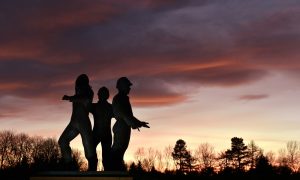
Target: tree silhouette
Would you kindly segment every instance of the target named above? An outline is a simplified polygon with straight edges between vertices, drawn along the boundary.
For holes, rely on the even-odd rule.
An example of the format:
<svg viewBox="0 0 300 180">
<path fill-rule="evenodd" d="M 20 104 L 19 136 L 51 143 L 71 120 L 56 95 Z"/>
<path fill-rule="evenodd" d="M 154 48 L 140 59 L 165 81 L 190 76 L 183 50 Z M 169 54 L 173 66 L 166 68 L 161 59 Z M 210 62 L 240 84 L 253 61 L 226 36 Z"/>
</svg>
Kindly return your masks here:
<svg viewBox="0 0 300 180">
<path fill-rule="evenodd" d="M 298 143 L 299 142 L 293 141 L 288 141 L 286 145 L 287 155 L 287 162 L 289 167 L 294 171 L 298 170 L 299 166 L 300 154 L 300 150 L 299 152 L 300 147 Z"/>
<path fill-rule="evenodd" d="M 249 159 L 250 169 L 254 169 L 256 164 L 257 159 L 262 156 L 262 150 L 257 146 L 253 140 L 251 140 L 247 147 L 248 149 L 248 153 Z"/>
<path fill-rule="evenodd" d="M 298 142 L 293 141 L 289 141 L 283 150 L 279 151 L 279 155 L 276 162 L 275 159 L 276 155 L 272 152 L 265 153 L 252 141 L 245 147 L 242 138 L 235 137 L 231 139 L 231 148 L 225 151 L 219 152 L 216 159 L 212 146 L 207 143 L 200 144 L 195 152 L 195 156 L 191 155 L 184 140 L 179 139 L 173 149 L 170 145 L 161 151 L 150 148 L 145 149 L 144 147 L 138 149 L 135 154 L 136 162 L 128 166 L 129 172 L 136 180 L 149 179 L 175 179 L 179 178 L 190 179 L 225 179 L 229 178 L 233 179 L 243 177 L 246 179 L 274 178 L 276 176 L 282 177 L 282 179 L 299 179 L 300 172 L 296 169 L 299 165 L 298 157 L 299 155 L 299 149 Z M 11 179 L 29 179 L 30 175 L 39 171 L 64 170 L 60 152 L 58 146 L 57 140 L 53 138 L 31 137 L 23 133 L 16 134 L 11 131 L 0 131 L 0 180 Z M 73 154 L 74 169 L 83 171 L 88 170 L 81 151 L 76 150 L 72 150 Z M 201 164 L 201 168 L 196 170 L 196 158 L 201 158 L 197 163 Z M 172 158 L 176 165 L 170 167 Z"/>
<path fill-rule="evenodd" d="M 254 167 L 256 167 L 254 171 L 256 175 L 263 176 L 267 176 L 272 174 L 273 172 L 273 168 L 269 161 L 267 157 L 263 155 L 261 155 L 257 158 L 256 162 L 256 166 Z"/>
<path fill-rule="evenodd" d="M 185 141 L 181 139 L 179 139 L 176 143 L 172 153 L 172 156 L 177 166 L 177 170 L 180 172 L 187 173 L 185 172 L 192 171 L 193 169 L 195 160 L 191 155 L 191 154 L 187 149 L 187 147 Z"/>
<path fill-rule="evenodd" d="M 243 139 L 242 138 L 234 137 L 231 140 L 231 149 L 227 150 L 226 153 L 227 156 L 229 160 L 230 160 L 233 167 L 235 169 L 239 171 L 243 171 L 246 165 L 249 163 L 248 158 L 249 157 L 248 155 L 247 146 L 243 143 Z"/>
<path fill-rule="evenodd" d="M 9 131 L 4 131 L 0 133 L 0 169 L 4 169 L 14 165 L 13 163 L 12 165 L 13 152 L 14 136 L 13 132 Z"/>
<path fill-rule="evenodd" d="M 214 147 L 208 143 L 203 143 L 199 145 L 195 152 L 195 156 L 194 154 L 196 160 L 199 165 L 200 170 L 209 169 L 209 172 L 212 168 L 213 169 L 216 157 L 215 158 Z"/>
<path fill-rule="evenodd" d="M 34 140 L 34 144 L 32 156 L 33 162 L 32 166 L 37 170 L 58 170 L 59 168 L 58 164 L 60 163 L 60 159 L 61 155 L 60 156 L 59 146 L 56 140 L 52 138 L 50 138 L 44 139 L 40 137 L 36 137 Z"/>
<path fill-rule="evenodd" d="M 149 172 L 150 172 L 155 165 L 156 161 L 159 164 L 162 158 L 159 152 L 154 150 L 154 149 L 150 147 L 146 150 L 143 148 L 139 148 L 135 151 L 134 156 L 135 159 L 137 163 L 140 162 L 145 170 Z M 159 158 L 161 159 L 158 159 Z"/>
<path fill-rule="evenodd" d="M 138 161 L 138 162 L 136 165 L 133 161 L 129 166 L 129 174 L 133 175 L 134 176 L 140 176 L 146 173 L 147 172 L 143 169 L 141 161 Z"/>
<path fill-rule="evenodd" d="M 229 158 L 229 154 L 228 156 L 227 151 L 222 151 L 218 154 L 217 158 L 218 166 L 220 170 L 221 171 L 222 171 L 227 168 L 229 167 L 229 160 L 230 162 Z"/>
<path fill-rule="evenodd" d="M 172 155 L 173 149 L 171 145 L 170 145 L 166 147 L 165 147 L 163 151 L 163 154 L 165 166 L 165 171 L 169 172 L 168 171 L 174 166 L 173 162 L 173 158 Z"/>
</svg>

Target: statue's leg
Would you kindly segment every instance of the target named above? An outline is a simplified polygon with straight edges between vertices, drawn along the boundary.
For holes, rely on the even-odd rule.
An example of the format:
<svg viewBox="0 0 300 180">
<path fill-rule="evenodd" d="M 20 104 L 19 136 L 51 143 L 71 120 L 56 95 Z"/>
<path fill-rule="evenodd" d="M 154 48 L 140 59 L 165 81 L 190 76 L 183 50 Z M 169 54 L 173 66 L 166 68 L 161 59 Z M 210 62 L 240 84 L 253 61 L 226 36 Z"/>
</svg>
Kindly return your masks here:
<svg viewBox="0 0 300 180">
<path fill-rule="evenodd" d="M 79 133 L 79 131 L 74 127 L 70 124 L 65 128 L 65 129 L 60 137 L 58 141 L 61 151 L 62 156 L 66 164 L 67 163 L 71 163 L 72 161 L 72 154 L 71 150 L 70 143 Z"/>
<path fill-rule="evenodd" d="M 112 137 L 112 136 L 113 135 L 109 134 L 104 136 L 103 137 L 101 141 L 102 151 L 102 161 L 104 168 L 105 171 L 107 171 L 111 170 L 111 162 L 112 160 L 111 155 L 112 157 L 111 153 Z"/>
<path fill-rule="evenodd" d="M 96 157 L 95 159 L 94 157 L 90 160 L 91 162 L 91 164 L 96 163 L 91 161 L 95 161 L 97 162 L 95 166 L 96 166 L 97 166 L 98 161 L 97 154 L 97 147 L 101 140 L 101 138 L 99 134 L 99 132 L 97 132 L 94 128 L 92 132 L 93 148 L 95 149 Z M 96 169 L 94 168 L 96 171 L 97 167 L 96 167 Z M 94 165 L 90 165 L 92 166 Z"/>
<path fill-rule="evenodd" d="M 122 127 L 115 131 L 114 134 L 114 140 L 112 148 L 113 167 L 114 171 L 115 170 L 121 171 L 126 170 L 124 164 L 123 158 L 126 150 L 127 150 L 129 144 L 131 131 L 130 127 Z"/>
<path fill-rule="evenodd" d="M 101 140 L 101 137 L 99 132 L 98 132 L 94 129 L 93 128 L 92 134 L 94 147 L 96 151 L 96 149 Z"/>
<path fill-rule="evenodd" d="M 83 126 L 80 130 L 81 138 L 82 138 L 82 142 L 84 147 L 85 157 L 87 158 L 89 166 L 88 169 L 90 171 L 96 171 L 97 169 L 97 165 L 98 161 L 95 146 L 93 140 L 92 132 L 91 127 L 88 126 L 86 127 Z"/>
</svg>

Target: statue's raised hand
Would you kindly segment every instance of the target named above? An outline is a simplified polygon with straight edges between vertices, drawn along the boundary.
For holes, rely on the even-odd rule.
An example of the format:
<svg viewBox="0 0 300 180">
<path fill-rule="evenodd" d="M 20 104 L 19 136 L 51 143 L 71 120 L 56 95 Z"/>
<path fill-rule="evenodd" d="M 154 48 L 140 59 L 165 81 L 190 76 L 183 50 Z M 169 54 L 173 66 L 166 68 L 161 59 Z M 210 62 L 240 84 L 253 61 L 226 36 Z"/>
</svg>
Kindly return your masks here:
<svg viewBox="0 0 300 180">
<path fill-rule="evenodd" d="M 142 127 L 149 128 L 151 127 L 147 125 L 150 123 L 142 121 L 141 120 L 140 125 Z"/>
<path fill-rule="evenodd" d="M 62 100 L 70 100 L 70 96 L 64 95 L 62 98 Z"/>
</svg>

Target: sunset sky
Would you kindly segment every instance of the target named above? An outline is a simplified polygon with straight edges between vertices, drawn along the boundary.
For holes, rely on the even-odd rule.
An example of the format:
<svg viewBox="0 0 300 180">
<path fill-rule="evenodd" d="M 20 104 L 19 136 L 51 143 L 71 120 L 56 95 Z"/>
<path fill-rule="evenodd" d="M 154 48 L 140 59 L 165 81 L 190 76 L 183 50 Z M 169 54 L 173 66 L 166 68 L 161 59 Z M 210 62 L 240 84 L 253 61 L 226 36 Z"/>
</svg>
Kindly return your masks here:
<svg viewBox="0 0 300 180">
<path fill-rule="evenodd" d="M 216 152 L 229 148 L 231 137 L 242 137 L 246 144 L 253 140 L 267 152 L 272 150 L 276 153 L 289 140 L 300 140 L 300 0 L 253 0 L 249 1 L 233 0 L 76 0 L 2 0 L 0 6 L 0 130 L 12 130 L 40 136 L 58 138 L 71 119 L 71 103 L 60 100 L 64 94 L 74 95 L 74 81 L 79 74 L 86 73 L 90 78 L 90 83 L 95 93 L 102 86 L 107 86 L 111 93 L 110 101 L 116 92 L 115 85 L 117 79 L 122 76 L 127 76 L 133 83 L 132 90 L 130 95 L 134 114 L 139 119 L 150 123 L 151 128 L 133 132 L 126 159 L 131 159 L 133 152 L 139 147 L 152 147 L 160 150 L 169 145 L 174 146 L 176 141 L 180 138 L 186 141 L 189 148 L 194 149 L 201 143 L 208 142 L 216 147 Z M 83 149 L 79 137 L 72 142 L 72 147 Z M 96 95 L 93 102 L 97 102 Z"/>
</svg>

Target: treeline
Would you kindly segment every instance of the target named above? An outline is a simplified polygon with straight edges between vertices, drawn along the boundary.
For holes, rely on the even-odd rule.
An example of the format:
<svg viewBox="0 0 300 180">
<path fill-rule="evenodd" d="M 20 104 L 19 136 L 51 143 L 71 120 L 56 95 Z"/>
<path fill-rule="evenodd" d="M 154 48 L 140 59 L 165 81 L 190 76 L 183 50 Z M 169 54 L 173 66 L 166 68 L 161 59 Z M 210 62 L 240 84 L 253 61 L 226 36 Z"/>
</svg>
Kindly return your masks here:
<svg viewBox="0 0 300 180">
<path fill-rule="evenodd" d="M 11 131 L 2 131 L 0 134 L 0 177 L 5 177 L 17 179 L 23 179 L 37 172 L 44 171 L 50 171 L 63 170 L 63 166 L 59 146 L 56 139 L 54 138 L 31 137 L 23 133 L 15 133 Z M 81 152 L 77 150 L 73 150 L 74 167 L 78 170 L 81 168 L 84 168 L 85 164 L 82 158 Z"/>
<path fill-rule="evenodd" d="M 158 151 L 151 148 L 138 148 L 134 154 L 135 160 L 129 167 L 129 171 L 141 174 L 146 173 L 151 173 L 155 172 L 159 174 L 180 175 L 210 177 L 232 177 L 236 176 L 251 177 L 263 176 L 270 177 L 274 176 L 289 177 L 295 177 L 299 178 L 300 174 L 300 144 L 295 141 L 288 141 L 285 147 L 279 150 L 277 155 L 272 151 L 265 153 L 253 140 L 245 146 L 243 138 L 233 137 L 231 140 L 231 146 L 229 149 L 216 153 L 214 147 L 208 143 L 202 143 L 194 150 L 189 150 L 185 141 L 180 139 L 175 143 L 174 147 L 169 146 L 162 151 Z"/>
<path fill-rule="evenodd" d="M 264 153 L 263 149 L 261 148 L 252 141 L 247 145 L 244 145 L 243 138 L 233 137 L 231 140 L 231 147 L 228 149 L 217 153 L 212 145 L 208 143 L 202 143 L 194 150 L 189 150 L 185 141 L 180 139 L 175 143 L 174 147 L 168 146 L 162 151 L 158 151 L 151 148 L 146 149 L 144 148 L 138 148 L 134 154 L 135 161 L 133 162 L 131 166 L 140 166 L 140 168 L 147 172 L 155 170 L 161 172 L 173 172 L 185 174 L 194 173 L 199 173 L 209 175 L 227 173 L 234 173 L 247 172 L 263 174 L 264 173 L 287 174 L 287 175 L 292 174 L 300 173 L 300 144 L 295 141 L 291 141 L 287 142 L 286 147 L 282 149 L 280 149 L 278 155 L 273 152 Z"/>
<path fill-rule="evenodd" d="M 176 142 L 174 146 L 167 146 L 161 151 L 151 148 L 138 148 L 134 154 L 134 162 L 127 163 L 128 170 L 135 179 L 152 179 L 160 179 L 164 179 L 180 177 L 185 177 L 196 178 L 200 177 L 218 179 L 221 177 L 249 177 L 264 176 L 269 177 L 276 176 L 299 178 L 300 172 L 300 144 L 295 141 L 289 141 L 283 149 L 279 150 L 277 154 L 273 152 L 266 152 L 252 141 L 246 146 L 242 138 L 234 137 L 231 140 L 231 146 L 226 150 L 220 152 L 216 152 L 214 146 L 208 143 L 202 143 L 195 150 L 190 150 L 184 140 L 180 139 Z M 58 171 L 64 169 L 58 144 L 56 138 L 31 137 L 23 133 L 14 133 L 11 131 L 2 131 L 0 134 L 0 179 L 28 179 L 31 174 L 42 171 Z M 75 170 L 82 171 L 86 170 L 86 161 L 81 151 L 73 150 L 73 157 Z M 101 159 L 99 159 L 99 165 L 98 170 L 101 170 Z M 98 158 L 102 157 L 99 153 Z"/>
</svg>

